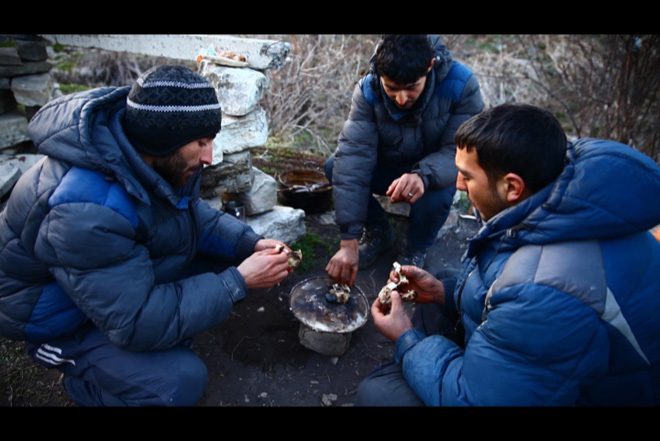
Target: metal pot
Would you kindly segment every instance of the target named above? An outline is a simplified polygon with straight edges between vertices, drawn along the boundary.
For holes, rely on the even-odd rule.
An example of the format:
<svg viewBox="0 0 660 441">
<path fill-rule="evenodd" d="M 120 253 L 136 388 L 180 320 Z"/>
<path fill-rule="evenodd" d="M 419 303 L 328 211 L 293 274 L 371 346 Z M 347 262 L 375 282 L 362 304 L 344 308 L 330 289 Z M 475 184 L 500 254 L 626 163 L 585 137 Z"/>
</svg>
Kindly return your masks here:
<svg viewBox="0 0 660 441">
<path fill-rule="evenodd" d="M 297 208 L 302 209 L 307 213 L 318 213 L 328 211 L 332 203 L 332 187 L 323 173 L 315 170 L 295 169 L 286 172 L 280 173 L 277 178 L 279 183 L 278 200 L 280 204 Z"/>
</svg>

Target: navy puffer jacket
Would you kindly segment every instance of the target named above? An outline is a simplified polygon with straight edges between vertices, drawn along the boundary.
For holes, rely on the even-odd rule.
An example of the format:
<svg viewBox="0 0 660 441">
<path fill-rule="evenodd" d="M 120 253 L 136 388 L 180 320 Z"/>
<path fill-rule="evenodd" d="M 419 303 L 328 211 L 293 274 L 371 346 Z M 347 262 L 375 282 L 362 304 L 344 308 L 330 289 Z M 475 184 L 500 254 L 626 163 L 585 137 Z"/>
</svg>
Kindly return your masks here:
<svg viewBox="0 0 660 441">
<path fill-rule="evenodd" d="M 39 151 L 47 156 L 21 177 L 0 217 L 0 334 L 9 338 L 42 342 L 68 334 L 90 319 L 114 344 L 134 351 L 166 348 L 224 321 L 234 304 L 245 297 L 248 287 L 234 266 L 251 254 L 259 237 L 249 226 L 212 208 L 198 197 L 200 174 L 192 178 L 186 188 L 177 192 L 144 162 L 124 136 L 122 121 L 128 87 L 102 88 L 63 97 L 47 104 L 34 116 L 28 128 Z M 218 273 L 209 272 L 187 277 L 192 259 L 201 254 L 218 261 L 218 268 L 228 268 Z"/>
<path fill-rule="evenodd" d="M 455 152 L 454 133 L 463 122 L 483 110 L 483 104 L 477 79 L 469 68 L 453 60 L 439 36 L 429 36 L 436 59 L 433 69 L 428 75 L 425 89 L 414 107 L 408 111 L 400 111 L 390 101 L 374 73 L 370 73 L 361 79 L 353 92 L 350 114 L 339 136 L 332 179 L 333 183 L 336 218 L 344 240 L 360 237 L 366 217 L 371 177 L 377 163 L 399 166 L 407 166 L 422 177 L 426 189 L 443 188 L 455 184 L 457 173 L 454 162 Z"/>
<path fill-rule="evenodd" d="M 463 270 L 453 294 L 447 292 L 446 307 L 458 309 L 466 330 L 466 350 L 441 336 L 425 336 L 418 330 L 407 331 L 397 340 L 396 359 L 402 362 L 405 379 L 427 405 L 516 405 L 660 405 L 660 244 L 648 230 L 660 223 L 660 168 L 648 157 L 626 145 L 604 140 L 581 139 L 568 149 L 568 166 L 556 181 L 520 204 L 503 211 L 489 220 L 469 243 Z"/>
</svg>

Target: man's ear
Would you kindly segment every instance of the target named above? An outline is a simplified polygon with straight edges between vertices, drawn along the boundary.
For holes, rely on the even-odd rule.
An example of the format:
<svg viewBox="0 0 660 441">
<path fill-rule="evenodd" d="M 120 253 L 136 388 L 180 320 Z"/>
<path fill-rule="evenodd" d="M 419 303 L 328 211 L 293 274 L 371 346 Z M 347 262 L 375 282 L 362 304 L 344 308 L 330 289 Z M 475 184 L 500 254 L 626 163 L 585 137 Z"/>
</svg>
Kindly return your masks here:
<svg viewBox="0 0 660 441">
<path fill-rule="evenodd" d="M 505 195 L 506 200 L 511 204 L 516 204 L 527 198 L 529 196 L 526 185 L 523 179 L 518 175 L 514 173 L 507 173 L 502 180 L 502 184 Z"/>
</svg>

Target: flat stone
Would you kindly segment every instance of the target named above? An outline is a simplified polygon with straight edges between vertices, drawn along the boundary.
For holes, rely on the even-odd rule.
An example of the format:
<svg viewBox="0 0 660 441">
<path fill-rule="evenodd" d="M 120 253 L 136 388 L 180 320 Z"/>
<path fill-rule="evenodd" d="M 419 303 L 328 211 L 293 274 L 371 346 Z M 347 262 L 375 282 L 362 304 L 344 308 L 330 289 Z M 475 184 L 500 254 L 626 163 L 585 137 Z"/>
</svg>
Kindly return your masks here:
<svg viewBox="0 0 660 441">
<path fill-rule="evenodd" d="M 28 131 L 28 119 L 16 109 L 0 115 L 0 149 L 13 146 L 20 143 L 31 140 Z"/>
<path fill-rule="evenodd" d="M 22 62 L 16 47 L 0 47 L 0 65 L 8 65 L 21 66 Z"/>
<path fill-rule="evenodd" d="M 46 46 L 46 42 L 43 40 L 36 41 L 34 40 L 26 40 L 16 39 L 15 42 L 17 46 L 18 53 L 22 61 L 43 61 L 47 60 L 48 56 Z"/>
<path fill-rule="evenodd" d="M 255 216 L 248 217 L 246 221 L 254 230 L 258 234 L 264 237 L 280 240 L 287 244 L 293 244 L 306 235 L 306 227 L 304 222 L 305 214 L 303 210 L 276 205 L 273 209 L 265 213 Z"/>
<path fill-rule="evenodd" d="M 266 113 L 263 108 L 259 107 L 249 113 L 241 117 L 237 117 L 223 114 L 222 121 L 222 128 L 214 140 L 214 154 L 217 146 L 222 149 L 223 156 L 248 150 L 251 148 L 264 146 L 268 137 L 268 122 Z M 218 163 L 217 158 L 213 157 L 213 164 Z"/>
<path fill-rule="evenodd" d="M 258 169 L 253 167 L 254 177 L 254 182 L 252 187 L 248 192 L 234 193 L 226 193 L 222 195 L 222 200 L 236 200 L 242 203 L 245 207 L 247 216 L 252 216 L 261 214 L 271 210 L 277 203 L 277 183 L 274 178 Z"/>
<path fill-rule="evenodd" d="M 50 71 L 53 66 L 51 62 L 45 61 L 39 62 L 26 62 L 18 66 L 6 66 L 0 65 L 0 77 L 14 77 L 18 76 L 35 74 L 46 73 Z"/>
<path fill-rule="evenodd" d="M 51 73 L 44 73 L 40 74 L 28 75 L 13 78 L 11 84 L 11 89 L 17 102 L 26 106 L 42 106 L 50 101 L 54 87 L 54 81 Z"/>
</svg>

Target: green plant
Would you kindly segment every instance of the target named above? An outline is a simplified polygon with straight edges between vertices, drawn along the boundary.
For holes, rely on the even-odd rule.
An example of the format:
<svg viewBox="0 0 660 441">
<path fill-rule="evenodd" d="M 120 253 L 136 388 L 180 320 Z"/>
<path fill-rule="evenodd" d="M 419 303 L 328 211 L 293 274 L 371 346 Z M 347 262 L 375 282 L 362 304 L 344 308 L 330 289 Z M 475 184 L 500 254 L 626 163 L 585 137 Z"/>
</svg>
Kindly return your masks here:
<svg viewBox="0 0 660 441">
<path fill-rule="evenodd" d="M 90 87 L 82 85 L 74 84 L 60 84 L 60 91 L 65 95 L 90 89 Z"/>
<path fill-rule="evenodd" d="M 338 236 L 333 243 L 328 243 L 315 234 L 307 232 L 305 236 L 291 246 L 292 250 L 300 250 L 304 258 L 296 270 L 297 271 L 305 273 L 317 268 L 324 263 L 326 256 L 338 247 L 339 240 Z"/>
</svg>

